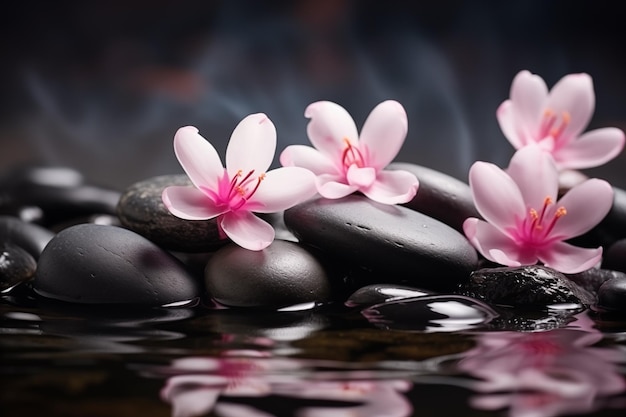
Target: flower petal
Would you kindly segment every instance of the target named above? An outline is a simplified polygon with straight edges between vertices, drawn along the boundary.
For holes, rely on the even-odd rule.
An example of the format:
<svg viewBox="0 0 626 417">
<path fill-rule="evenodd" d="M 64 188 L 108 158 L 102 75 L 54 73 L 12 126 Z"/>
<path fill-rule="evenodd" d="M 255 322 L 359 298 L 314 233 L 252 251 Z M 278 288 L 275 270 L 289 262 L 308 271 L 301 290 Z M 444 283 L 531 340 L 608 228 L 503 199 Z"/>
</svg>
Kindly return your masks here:
<svg viewBox="0 0 626 417">
<path fill-rule="evenodd" d="M 523 126 L 519 122 L 518 117 L 514 103 L 510 100 L 505 100 L 498 108 L 496 112 L 497 120 L 504 135 L 509 141 L 515 149 L 519 149 L 525 145 L 528 134 L 523 130 Z"/>
<path fill-rule="evenodd" d="M 340 160 L 344 144 L 343 139 L 347 138 L 355 144 L 358 140 L 358 132 L 354 121 L 348 112 L 344 108 L 337 104 L 329 101 L 321 101 L 310 104 L 305 111 L 305 117 L 311 119 L 307 126 L 307 132 L 309 139 L 315 148 L 332 160 Z"/>
<path fill-rule="evenodd" d="M 531 144 L 517 151 L 513 156 L 508 167 L 507 172 L 519 188 L 527 208 L 533 208 L 540 211 L 543 206 L 547 196 L 554 202 L 557 198 L 559 182 L 558 172 L 555 164 L 550 154 L 544 151 L 537 145 Z"/>
<path fill-rule="evenodd" d="M 317 191 L 316 187 L 315 176 L 312 172 L 304 168 L 296 167 L 285 167 L 272 170 L 267 173 L 265 178 L 246 206 L 253 211 L 263 213 L 271 213 L 285 210 L 312 197 Z"/>
<path fill-rule="evenodd" d="M 220 220 L 221 227 L 225 234 L 236 244 L 246 249 L 256 251 L 264 249 L 271 244 L 274 239 L 275 233 L 273 227 L 268 223 L 249 212 L 240 210 L 236 212 L 230 212 L 223 215 Z"/>
<path fill-rule="evenodd" d="M 177 217 L 188 220 L 205 220 L 213 218 L 228 211 L 228 207 L 223 206 L 221 207 L 216 206 L 214 202 L 201 191 L 193 187 L 185 186 L 171 186 L 164 189 L 162 195 L 163 203 L 170 212 Z"/>
<path fill-rule="evenodd" d="M 174 147 L 175 153 L 179 162 L 195 186 L 199 188 L 204 187 L 210 189 L 216 189 L 218 184 L 218 179 L 224 174 L 224 168 L 217 152 L 213 146 L 204 138 L 198 132 L 198 128 L 191 126 L 179 128 L 174 137 Z"/>
<path fill-rule="evenodd" d="M 597 248 L 580 248 L 564 242 L 558 242 L 545 249 L 539 253 L 539 258 L 545 265 L 563 273 L 572 274 L 587 270 L 598 264 L 601 260 L 603 251 L 601 247 Z"/>
<path fill-rule="evenodd" d="M 258 175 L 265 172 L 270 166 L 273 160 L 276 148 L 276 130 L 274 125 L 268 117 L 262 113 L 256 113 L 246 117 L 237 125 L 232 134 L 226 152 L 226 167 L 231 178 L 236 174 L 238 170 L 242 170 L 244 175 L 253 170 Z"/>
<path fill-rule="evenodd" d="M 326 156 L 313 147 L 302 145 L 290 145 L 284 149 L 280 156 L 280 161 L 283 166 L 288 167 L 293 166 L 305 168 L 311 171 L 316 175 L 327 173 L 336 173 L 337 169 L 331 160 Z"/>
<path fill-rule="evenodd" d="M 469 182 L 475 206 L 484 219 L 502 231 L 516 226 L 516 220 L 526 217 L 526 206 L 519 188 L 510 176 L 494 164 L 479 161 L 474 163 L 470 169 L 469 176 Z"/>
<path fill-rule="evenodd" d="M 625 141 L 624 132 L 617 128 L 603 128 L 588 132 L 582 135 L 576 140 L 574 140 L 564 147 L 557 149 L 554 154 L 555 159 L 560 169 L 581 169 L 599 166 L 613 159 L 623 150 Z"/>
<path fill-rule="evenodd" d="M 510 94 L 510 98 L 514 105 L 515 112 L 518 119 L 518 123 L 530 132 L 538 129 L 545 103 L 548 97 L 548 88 L 544 81 L 541 77 L 526 70 L 518 72 L 512 83 Z"/>
<path fill-rule="evenodd" d="M 566 111 L 569 115 L 569 121 L 563 133 L 563 138 L 571 140 L 580 134 L 588 124 L 593 114 L 595 105 L 595 97 L 592 78 L 587 74 L 581 73 L 579 74 L 570 74 L 565 76 L 555 84 L 551 90 L 546 104 L 546 108 L 559 115 Z"/>
<path fill-rule="evenodd" d="M 556 237 L 561 237 L 567 239 L 580 235 L 588 231 L 598 224 L 607 214 L 613 205 L 614 193 L 612 188 L 608 182 L 598 179 L 590 179 L 570 189 L 558 202 L 557 206 L 565 208 L 566 214 L 558 219 L 550 235 Z"/>
<path fill-rule="evenodd" d="M 372 200 L 385 204 L 403 204 L 412 200 L 415 196 L 417 192 L 419 184 L 418 180 L 415 175 L 407 171 L 401 170 L 390 171 L 384 170 L 378 173 L 376 180 L 370 187 L 361 190 L 366 196 Z"/>
<path fill-rule="evenodd" d="M 537 263 L 537 258 L 532 251 L 518 246 L 515 241 L 492 225 L 484 221 L 474 218 L 467 218 L 463 224 L 463 229 L 466 236 L 475 248 L 487 259 L 502 265 L 511 266 L 530 265 Z"/>
<path fill-rule="evenodd" d="M 341 181 L 341 177 L 325 174 L 316 177 L 316 184 L 318 193 L 323 197 L 329 199 L 336 199 L 344 197 L 358 190 L 358 186 L 354 185 L 348 185 Z"/>
<path fill-rule="evenodd" d="M 355 165 L 351 165 L 346 173 L 346 179 L 350 185 L 354 185 L 360 188 L 369 187 L 376 179 L 376 170 L 371 167 L 366 167 L 360 168 Z"/>
<path fill-rule="evenodd" d="M 377 105 L 368 116 L 362 128 L 359 140 L 359 147 L 366 150 L 368 165 L 375 168 L 378 171 L 384 168 L 395 158 L 403 144 L 407 134 L 408 128 L 408 122 L 405 110 L 399 102 L 392 100 L 387 100 Z"/>
</svg>

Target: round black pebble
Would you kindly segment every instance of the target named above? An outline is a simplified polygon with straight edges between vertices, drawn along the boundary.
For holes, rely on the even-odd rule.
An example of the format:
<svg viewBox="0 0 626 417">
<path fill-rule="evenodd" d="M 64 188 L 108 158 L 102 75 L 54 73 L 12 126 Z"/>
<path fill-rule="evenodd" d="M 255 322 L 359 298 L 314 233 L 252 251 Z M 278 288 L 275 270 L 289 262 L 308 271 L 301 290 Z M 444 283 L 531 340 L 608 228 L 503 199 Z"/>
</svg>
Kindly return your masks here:
<svg viewBox="0 0 626 417">
<path fill-rule="evenodd" d="M 478 259 L 476 251 L 462 234 L 443 223 L 423 214 L 405 207 L 380 204 L 356 194 L 338 200 L 316 199 L 298 205 L 285 211 L 285 223 L 300 241 L 315 247 L 345 264 L 351 263 L 370 271 L 376 271 L 380 277 L 380 283 L 399 284 L 435 291 L 445 291 L 453 289 L 460 283 L 468 279 L 470 273 L 477 267 Z"/>
<path fill-rule="evenodd" d="M 12 243 L 24 249 L 32 256 L 37 259 L 44 248 L 54 236 L 54 233 L 43 227 L 30 223 L 25 222 L 15 217 L 9 216 L 0 216 L 0 244 L 5 243 Z"/>
<path fill-rule="evenodd" d="M 117 213 L 122 225 L 138 233 L 165 248 L 183 252 L 203 252 L 215 250 L 231 241 L 220 236 L 216 219 L 193 221 L 181 219 L 171 214 L 162 202 L 162 193 L 165 188 L 172 185 L 183 186 L 192 186 L 190 181 L 186 175 L 167 175 L 152 178 L 136 183 L 125 190 L 120 199 L 117 208 Z"/>
<path fill-rule="evenodd" d="M 612 278 L 601 285 L 598 291 L 598 299 L 596 308 L 601 311 L 614 312 L 622 314 L 626 314 L 626 274 L 620 272 L 619 275 Z"/>
<path fill-rule="evenodd" d="M 34 275 L 37 265 L 35 259 L 26 251 L 18 246 L 10 244 L 0 245 L 0 291 L 4 291 L 9 289 L 22 282 L 30 280 Z"/>
<path fill-rule="evenodd" d="M 306 303 L 321 303 L 329 300 L 331 296 L 331 285 L 326 271 L 317 258 L 299 244 L 288 241 L 276 240 L 262 251 L 251 251 L 232 244 L 219 249 L 208 262 L 205 272 L 205 279 L 207 290 L 214 300 L 223 305 L 233 307 L 248 307 L 264 309 L 278 309 Z"/>
<path fill-rule="evenodd" d="M 395 162 L 389 165 L 387 169 L 394 170 L 405 170 L 414 174 L 419 179 L 419 188 L 415 197 L 404 206 L 420 212 L 436 219 L 452 227 L 458 231 L 463 232 L 462 223 L 469 217 L 481 218 L 474 205 L 469 185 L 455 178 L 435 170 L 415 164 Z"/>
<path fill-rule="evenodd" d="M 373 305 L 393 300 L 408 298 L 413 298 L 431 295 L 434 294 L 430 291 L 422 290 L 416 288 L 405 286 L 386 284 L 371 284 L 358 289 L 352 294 L 348 298 L 344 304 L 349 307 L 366 306 Z"/>
<path fill-rule="evenodd" d="M 618 240 L 614 243 L 604 252 L 604 256 L 602 266 L 603 268 L 617 271 L 626 272 L 626 238 Z"/>
<path fill-rule="evenodd" d="M 193 279 L 178 260 L 152 242 L 133 232 L 119 227 L 89 224 L 80 224 L 63 230 L 52 239 L 40 256 L 33 286 L 36 292 L 46 297 L 69 302 L 95 304 L 130 304 L 158 306 L 192 299 L 201 295 L 201 285 Z"/>
</svg>

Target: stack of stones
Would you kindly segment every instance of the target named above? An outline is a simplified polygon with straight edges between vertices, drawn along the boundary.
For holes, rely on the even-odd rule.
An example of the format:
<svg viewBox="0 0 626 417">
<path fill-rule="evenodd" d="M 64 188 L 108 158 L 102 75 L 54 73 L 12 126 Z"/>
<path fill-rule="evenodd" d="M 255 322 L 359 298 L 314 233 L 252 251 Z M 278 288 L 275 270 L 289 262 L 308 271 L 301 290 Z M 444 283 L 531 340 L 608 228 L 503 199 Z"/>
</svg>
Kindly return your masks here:
<svg viewBox="0 0 626 417">
<path fill-rule="evenodd" d="M 259 253 L 242 249 L 220 236 L 215 219 L 204 221 L 186 221 L 173 216 L 162 204 L 161 193 L 167 185 L 191 185 L 185 175 L 165 175 L 137 182 L 121 192 L 86 183 L 80 173 L 66 168 L 29 167 L 6 173 L 0 180 L 0 289 L 5 295 L 23 286 L 41 298 L 86 305 L 107 304 L 156 307 L 200 299 L 225 307 L 277 310 L 299 305 L 335 303 L 376 310 L 378 314 L 409 315 L 410 308 L 398 314 L 397 302 L 421 299 L 460 303 L 478 311 L 486 321 L 502 314 L 502 306 L 544 309 L 548 306 L 569 304 L 592 308 L 600 313 L 626 313 L 626 191 L 615 189 L 614 207 L 601 224 L 578 240 L 577 244 L 606 248 L 602 268 L 567 276 L 540 265 L 506 269 L 483 260 L 462 233 L 462 222 L 468 217 L 478 217 L 467 184 L 438 171 L 409 163 L 394 163 L 388 168 L 412 171 L 421 181 L 416 198 L 401 206 L 382 205 L 356 194 L 335 201 L 316 197 L 281 213 L 264 216 L 276 228 L 276 241 Z"/>
</svg>

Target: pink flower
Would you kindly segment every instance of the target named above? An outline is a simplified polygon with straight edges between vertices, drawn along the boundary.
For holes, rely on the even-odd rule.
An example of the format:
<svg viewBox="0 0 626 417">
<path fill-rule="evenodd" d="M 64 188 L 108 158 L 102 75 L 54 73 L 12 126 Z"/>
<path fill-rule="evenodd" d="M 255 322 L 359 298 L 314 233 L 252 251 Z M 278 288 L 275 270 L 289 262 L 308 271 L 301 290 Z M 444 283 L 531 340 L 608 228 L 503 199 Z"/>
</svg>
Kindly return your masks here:
<svg viewBox="0 0 626 417">
<path fill-rule="evenodd" d="M 163 191 L 162 198 L 165 205 L 174 216 L 189 220 L 205 220 L 217 217 L 220 230 L 234 242 L 248 250 L 262 250 L 274 240 L 275 232 L 271 225 L 251 213 L 269 213 L 284 210 L 314 195 L 315 191 L 315 176 L 306 169 L 297 167 L 281 168 L 266 172 L 273 159 L 276 146 L 276 131 L 274 125 L 263 113 L 249 115 L 243 119 L 232 133 L 226 152 L 226 168 L 223 167 L 215 148 L 200 135 L 195 127 L 189 126 L 180 128 L 175 135 L 174 144 L 176 156 L 195 187 L 171 186 Z"/>
<path fill-rule="evenodd" d="M 609 161 L 619 154 L 624 146 L 625 139 L 623 131 L 617 128 L 604 128 L 591 131 L 580 135 L 591 119 L 594 110 L 595 100 L 592 79 L 588 74 L 571 74 L 564 77 L 549 91 L 543 79 L 526 71 L 520 71 L 513 81 L 509 100 L 504 101 L 497 110 L 497 118 L 504 134 L 514 147 L 518 149 L 536 142 L 546 151 L 551 153 L 559 169 L 579 169 L 599 166 Z"/>
<path fill-rule="evenodd" d="M 611 208 L 613 201 L 613 190 L 605 180 L 591 179 L 577 185 L 557 202 L 558 173 L 553 160 L 537 146 L 528 146 L 516 152 L 512 159 L 507 173 L 491 163 L 477 162 L 471 167 L 469 177 L 472 194 L 477 210 L 486 221 L 468 217 L 463 226 L 466 236 L 482 255 L 494 262 L 509 266 L 531 265 L 541 261 L 546 265 L 564 273 L 575 273 L 591 268 L 601 260 L 602 248 L 591 249 L 575 247 L 563 241 L 585 233 L 602 220 Z"/>
<path fill-rule="evenodd" d="M 281 153 L 280 160 L 283 166 L 298 166 L 310 169 L 317 177 L 317 190 L 321 196 L 330 199 L 338 199 L 359 190 L 370 199 L 385 204 L 400 204 L 410 201 L 416 194 L 418 187 L 418 179 L 412 174 L 405 171 L 383 170 L 398 153 L 406 137 L 408 126 L 407 117 L 403 107 L 396 101 L 388 100 L 375 107 L 368 117 L 359 136 L 355 122 L 346 110 L 337 104 L 327 101 L 321 101 L 309 105 L 305 111 L 305 116 L 311 119 L 307 128 L 309 139 L 315 148 L 302 145 L 290 145 Z"/>
</svg>

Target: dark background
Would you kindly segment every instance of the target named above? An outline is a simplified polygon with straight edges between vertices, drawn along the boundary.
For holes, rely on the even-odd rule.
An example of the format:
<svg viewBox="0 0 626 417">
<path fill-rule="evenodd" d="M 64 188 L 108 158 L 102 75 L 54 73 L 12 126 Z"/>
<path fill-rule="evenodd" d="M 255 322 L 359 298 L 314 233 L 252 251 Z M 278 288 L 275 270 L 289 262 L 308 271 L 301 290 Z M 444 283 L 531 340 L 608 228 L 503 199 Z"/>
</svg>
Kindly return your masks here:
<svg viewBox="0 0 626 417">
<path fill-rule="evenodd" d="M 233 127 L 247 114 L 264 111 L 278 127 L 279 151 L 288 144 L 307 142 L 303 112 L 308 103 L 323 99 L 335 101 L 351 112 L 359 128 L 373 106 L 390 97 L 403 103 L 409 116 L 409 135 L 398 160 L 429 166 L 465 180 L 472 161 L 485 160 L 505 166 L 514 151 L 499 129 L 495 115 L 496 107 L 509 96 L 510 83 L 517 72 L 525 68 L 542 76 L 550 87 L 567 73 L 588 72 L 594 79 L 597 109 L 589 128 L 616 126 L 626 129 L 625 15 L 619 2 L 533 1 L 375 1 L 371 0 L 223 1 L 67 1 L 42 2 L 18 1 L 1 13 L 0 173 L 27 162 L 73 166 L 96 183 L 121 188 L 149 176 L 182 172 L 172 152 L 172 136 L 179 126 L 193 124 L 223 153 Z M 623 152 L 615 161 L 586 173 L 608 179 L 618 186 L 626 187 L 626 157 Z"/>
</svg>

